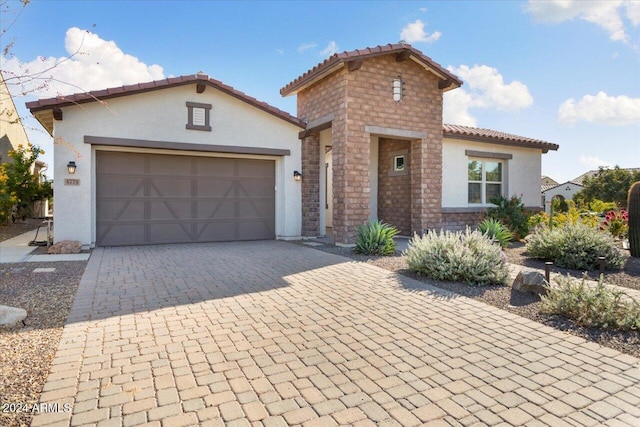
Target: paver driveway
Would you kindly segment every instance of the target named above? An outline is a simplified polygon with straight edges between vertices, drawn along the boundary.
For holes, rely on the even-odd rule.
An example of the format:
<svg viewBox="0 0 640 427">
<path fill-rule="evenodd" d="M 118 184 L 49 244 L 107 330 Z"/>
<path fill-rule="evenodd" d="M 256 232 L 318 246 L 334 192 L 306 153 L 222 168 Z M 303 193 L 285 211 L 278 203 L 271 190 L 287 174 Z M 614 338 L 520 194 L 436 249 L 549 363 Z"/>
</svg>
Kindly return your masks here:
<svg viewBox="0 0 640 427">
<path fill-rule="evenodd" d="M 436 425 L 506 424 L 511 425 L 640 425 L 640 361 L 475 301 L 454 296 L 378 268 L 290 243 L 271 241 L 96 249 L 81 283 L 42 397 L 42 402 L 71 404 L 73 411 L 38 415 L 32 424 L 87 425 L 239 425 L 416 425 L 432 422 Z"/>
</svg>

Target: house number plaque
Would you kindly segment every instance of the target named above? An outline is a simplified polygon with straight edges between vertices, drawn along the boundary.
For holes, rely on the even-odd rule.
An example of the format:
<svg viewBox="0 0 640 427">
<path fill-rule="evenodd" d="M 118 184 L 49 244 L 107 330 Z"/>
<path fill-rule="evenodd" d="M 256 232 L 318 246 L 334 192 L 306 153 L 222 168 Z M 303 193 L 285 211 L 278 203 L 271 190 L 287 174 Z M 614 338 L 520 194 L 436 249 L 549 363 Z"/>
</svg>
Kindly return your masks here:
<svg viewBox="0 0 640 427">
<path fill-rule="evenodd" d="M 76 186 L 80 185 L 80 179 L 72 179 L 66 178 L 64 181 L 64 185 L 72 185 Z"/>
</svg>

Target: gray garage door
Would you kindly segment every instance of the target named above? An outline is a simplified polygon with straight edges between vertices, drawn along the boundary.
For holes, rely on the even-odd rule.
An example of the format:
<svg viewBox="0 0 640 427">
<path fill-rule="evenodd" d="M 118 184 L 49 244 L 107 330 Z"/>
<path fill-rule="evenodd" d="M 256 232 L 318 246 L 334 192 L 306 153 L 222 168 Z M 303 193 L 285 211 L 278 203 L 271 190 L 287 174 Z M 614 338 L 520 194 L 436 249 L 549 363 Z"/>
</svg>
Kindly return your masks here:
<svg viewBox="0 0 640 427">
<path fill-rule="evenodd" d="M 108 246 L 192 242 L 275 239 L 275 161 L 269 160 L 238 159 L 112 152 L 99 151 L 96 156 L 97 166 L 96 200 L 97 206 L 97 246 Z"/>
</svg>

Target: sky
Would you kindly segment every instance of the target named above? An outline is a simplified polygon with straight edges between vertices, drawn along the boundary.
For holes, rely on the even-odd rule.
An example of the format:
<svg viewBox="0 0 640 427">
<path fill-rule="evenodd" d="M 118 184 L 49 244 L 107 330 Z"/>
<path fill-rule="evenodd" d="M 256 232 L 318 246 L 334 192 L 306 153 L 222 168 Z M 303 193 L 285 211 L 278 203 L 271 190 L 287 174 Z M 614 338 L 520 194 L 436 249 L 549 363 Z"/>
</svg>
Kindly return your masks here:
<svg viewBox="0 0 640 427">
<path fill-rule="evenodd" d="M 556 143 L 561 147 L 542 156 L 542 173 L 562 183 L 600 166 L 640 167 L 640 0 L 581 1 L 577 0 L 517 1 L 279 1 L 55 1 L 33 0 L 24 8 L 18 0 L 1 0 L 0 5 L 0 44 L 4 52 L 0 64 L 32 142 L 46 149 L 43 160 L 52 163 L 53 141 L 23 106 L 27 101 L 202 72 L 254 97 L 296 115 L 296 96 L 282 98 L 279 89 L 334 53 L 405 41 L 463 79 L 463 86 L 444 95 L 444 122 L 492 129 Z M 48 79 L 18 84 L 16 77 L 36 73 Z"/>
</svg>

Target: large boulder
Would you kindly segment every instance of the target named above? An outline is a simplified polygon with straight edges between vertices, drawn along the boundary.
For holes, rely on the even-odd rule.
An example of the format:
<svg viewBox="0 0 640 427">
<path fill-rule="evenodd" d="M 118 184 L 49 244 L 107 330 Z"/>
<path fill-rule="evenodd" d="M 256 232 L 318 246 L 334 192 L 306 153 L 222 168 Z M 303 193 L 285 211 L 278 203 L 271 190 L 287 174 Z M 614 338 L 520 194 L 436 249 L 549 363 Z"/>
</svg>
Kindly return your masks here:
<svg viewBox="0 0 640 427">
<path fill-rule="evenodd" d="M 80 253 L 82 249 L 82 244 L 78 241 L 74 241 L 67 240 L 56 243 L 48 248 L 48 254 L 75 254 Z"/>
<path fill-rule="evenodd" d="M 546 294 L 548 290 L 548 284 L 543 274 L 535 270 L 524 269 L 518 273 L 512 285 L 512 289 L 522 292 L 526 292 L 540 294 Z"/>
<path fill-rule="evenodd" d="M 0 305 L 0 326 L 10 326 L 22 321 L 27 317 L 27 313 L 25 309 L 13 307 L 8 306 Z"/>
</svg>

